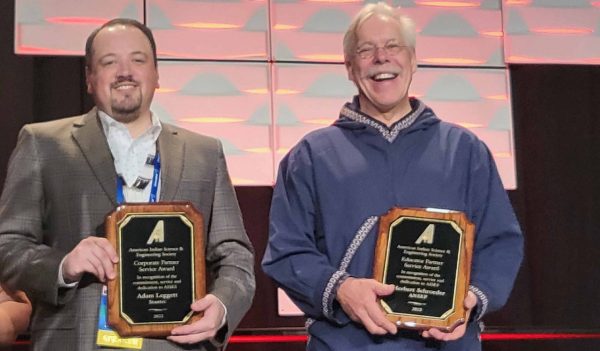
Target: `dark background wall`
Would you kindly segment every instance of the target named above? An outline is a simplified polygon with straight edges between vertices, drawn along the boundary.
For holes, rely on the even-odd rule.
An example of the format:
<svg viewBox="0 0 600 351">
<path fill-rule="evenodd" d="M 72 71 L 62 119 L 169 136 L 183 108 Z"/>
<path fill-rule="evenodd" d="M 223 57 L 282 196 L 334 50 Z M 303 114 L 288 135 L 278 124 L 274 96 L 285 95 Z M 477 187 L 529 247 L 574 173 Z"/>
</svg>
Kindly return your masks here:
<svg viewBox="0 0 600 351">
<path fill-rule="evenodd" d="M 600 125 L 598 107 L 600 100 L 600 66 L 519 65 L 510 67 L 512 93 L 518 189 L 509 193 L 525 234 L 526 242 L 526 257 L 511 299 L 504 309 L 488 316 L 485 321 L 491 332 L 515 331 L 560 332 L 600 332 L 600 243 Z M 58 118 L 85 112 L 92 104 L 86 93 L 82 58 L 14 56 L 13 51 L 14 1 L 1 1 L 0 6 L 0 181 L 3 185 L 8 160 L 16 141 L 18 131 L 23 124 Z M 253 307 L 242 323 L 239 332 L 292 333 L 303 326 L 303 318 L 285 318 L 276 316 L 276 286 L 260 272 L 259 265 L 267 239 L 268 213 L 272 187 L 237 187 L 237 191 L 249 235 L 256 248 L 258 290 Z M 557 341 L 520 341 L 518 350 L 545 350 L 600 349 L 600 342 L 593 340 Z M 233 344 L 231 350 L 276 350 L 284 348 L 282 344 L 258 345 Z M 516 348 L 514 342 L 486 341 L 484 345 L 485 350 L 511 350 Z M 285 346 L 288 350 L 303 349 L 303 345 L 298 343 Z"/>
</svg>

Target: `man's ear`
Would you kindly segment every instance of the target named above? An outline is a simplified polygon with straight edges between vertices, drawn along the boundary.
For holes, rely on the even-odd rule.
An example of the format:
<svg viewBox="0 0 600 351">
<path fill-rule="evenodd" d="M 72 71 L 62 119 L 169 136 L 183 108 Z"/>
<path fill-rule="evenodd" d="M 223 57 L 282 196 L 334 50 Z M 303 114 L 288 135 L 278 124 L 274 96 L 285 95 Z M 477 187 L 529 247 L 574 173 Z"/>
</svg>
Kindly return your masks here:
<svg viewBox="0 0 600 351">
<path fill-rule="evenodd" d="M 93 89 L 91 84 L 90 81 L 90 77 L 92 74 L 90 69 L 89 66 L 86 65 L 85 70 L 86 82 L 86 86 L 88 94 L 92 94 L 93 93 Z"/>
<path fill-rule="evenodd" d="M 353 71 L 353 67 L 351 61 L 347 60 L 345 61 L 345 65 L 347 72 L 347 76 L 349 80 L 354 81 Z"/>
</svg>

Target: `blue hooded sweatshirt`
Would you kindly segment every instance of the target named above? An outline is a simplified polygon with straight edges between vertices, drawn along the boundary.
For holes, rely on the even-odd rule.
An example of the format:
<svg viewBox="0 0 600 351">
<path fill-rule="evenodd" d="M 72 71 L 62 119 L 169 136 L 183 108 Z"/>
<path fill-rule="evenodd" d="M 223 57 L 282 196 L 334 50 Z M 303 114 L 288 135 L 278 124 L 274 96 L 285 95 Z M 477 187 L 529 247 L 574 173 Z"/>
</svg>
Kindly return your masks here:
<svg viewBox="0 0 600 351">
<path fill-rule="evenodd" d="M 280 164 L 271 207 L 269 239 L 262 265 L 264 272 L 275 280 L 310 319 L 308 350 L 396 350 L 481 350 L 478 321 L 486 312 L 495 310 L 504 305 L 511 290 L 523 256 L 523 240 L 521 231 L 489 150 L 473 133 L 461 127 L 441 121 L 430 108 L 417 99 L 410 99 L 412 112 L 390 127 L 361 112 L 356 98 L 342 108 L 339 119 L 331 126 L 309 133 L 287 154 Z M 464 212 L 476 226 L 475 243 L 472 261 L 470 288 L 478 298 L 478 304 L 464 336 L 457 341 L 439 342 L 421 338 L 417 331 L 403 330 L 396 335 L 374 336 L 361 325 L 351 321 L 335 299 L 336 287 L 341 278 L 349 276 L 371 279 L 379 217 L 393 207 L 437 208 Z"/>
</svg>

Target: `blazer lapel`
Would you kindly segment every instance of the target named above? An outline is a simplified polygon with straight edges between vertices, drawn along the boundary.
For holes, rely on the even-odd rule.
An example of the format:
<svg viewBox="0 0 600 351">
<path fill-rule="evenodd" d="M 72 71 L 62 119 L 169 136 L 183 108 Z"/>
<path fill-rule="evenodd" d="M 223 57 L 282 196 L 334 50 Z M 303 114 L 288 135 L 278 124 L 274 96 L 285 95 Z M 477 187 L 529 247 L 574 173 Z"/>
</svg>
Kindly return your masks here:
<svg viewBox="0 0 600 351">
<path fill-rule="evenodd" d="M 116 173 L 113 159 L 100 123 L 97 118 L 97 108 L 93 109 L 76 122 L 73 127 L 72 135 L 101 186 L 114 205 L 117 206 L 116 197 Z"/>
<path fill-rule="evenodd" d="M 170 125 L 163 123 L 161 132 L 158 139 L 158 146 L 161 163 L 161 184 L 160 201 L 173 201 L 177 193 L 183 170 L 184 162 L 185 144 L 179 136 L 177 131 L 173 129 Z"/>
</svg>

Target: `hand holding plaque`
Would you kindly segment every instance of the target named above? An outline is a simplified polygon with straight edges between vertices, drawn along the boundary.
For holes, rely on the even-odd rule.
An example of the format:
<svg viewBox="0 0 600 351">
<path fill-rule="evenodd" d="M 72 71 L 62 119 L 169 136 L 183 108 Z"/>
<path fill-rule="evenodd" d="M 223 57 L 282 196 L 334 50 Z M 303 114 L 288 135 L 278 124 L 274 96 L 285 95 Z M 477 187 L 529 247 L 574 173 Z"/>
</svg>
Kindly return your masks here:
<svg viewBox="0 0 600 351">
<path fill-rule="evenodd" d="M 374 279 L 385 284 L 394 284 L 396 288 L 394 293 L 381 299 L 380 304 L 388 319 L 401 327 L 416 329 L 438 328 L 449 332 L 466 320 L 467 311 L 463 304 L 468 290 L 474 235 L 474 225 L 467 220 L 465 213 L 453 212 L 435 212 L 422 209 L 406 209 L 394 208 L 381 218 L 374 262 Z"/>
<path fill-rule="evenodd" d="M 202 215 L 189 203 L 123 204 L 106 217 L 107 238 L 116 249 L 119 259 L 116 269 L 117 278 L 108 282 L 108 324 L 117 331 L 120 336 L 167 336 L 177 326 L 193 322 L 201 318 L 200 314 L 193 313 L 190 309 L 191 304 L 205 295 L 205 269 L 203 223 Z"/>
</svg>

